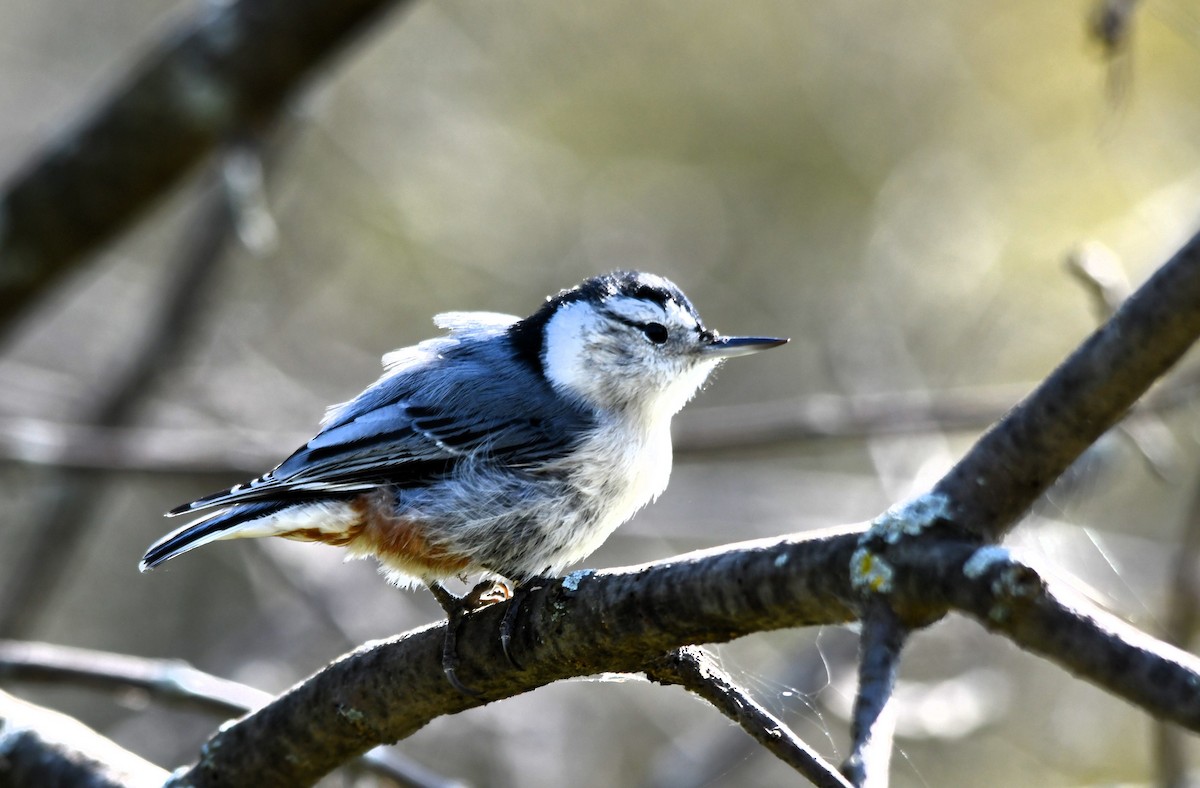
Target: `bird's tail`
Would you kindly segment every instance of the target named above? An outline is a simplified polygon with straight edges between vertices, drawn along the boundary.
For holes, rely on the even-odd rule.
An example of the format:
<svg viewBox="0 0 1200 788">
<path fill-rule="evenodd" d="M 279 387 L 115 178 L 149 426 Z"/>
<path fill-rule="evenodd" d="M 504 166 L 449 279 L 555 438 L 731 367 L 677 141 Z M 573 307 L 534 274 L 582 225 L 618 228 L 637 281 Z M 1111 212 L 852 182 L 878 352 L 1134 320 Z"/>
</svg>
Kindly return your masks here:
<svg viewBox="0 0 1200 788">
<path fill-rule="evenodd" d="M 151 546 L 139 563 L 139 570 L 145 572 L 174 557 L 214 541 L 239 535 L 251 536 L 263 535 L 257 533 L 235 534 L 239 526 L 275 513 L 291 505 L 287 502 L 270 501 L 236 506 L 216 511 L 193 521 L 166 535 Z"/>
</svg>

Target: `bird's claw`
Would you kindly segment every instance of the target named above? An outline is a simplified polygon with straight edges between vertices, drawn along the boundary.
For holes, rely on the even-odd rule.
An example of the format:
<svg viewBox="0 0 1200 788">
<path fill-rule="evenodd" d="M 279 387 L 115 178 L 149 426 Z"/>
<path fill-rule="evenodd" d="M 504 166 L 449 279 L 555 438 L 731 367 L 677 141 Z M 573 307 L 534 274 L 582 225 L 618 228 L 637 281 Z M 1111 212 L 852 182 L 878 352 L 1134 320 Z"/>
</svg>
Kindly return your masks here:
<svg viewBox="0 0 1200 788">
<path fill-rule="evenodd" d="M 467 614 L 477 609 L 511 598 L 514 594 L 505 583 L 493 580 L 486 580 L 479 583 L 469 592 L 461 597 L 455 595 L 439 583 L 433 582 L 428 584 L 431 592 L 448 616 L 442 652 L 442 669 L 449 683 L 456 689 L 465 695 L 472 697 L 480 697 L 481 693 L 465 684 L 457 675 L 458 658 L 457 649 L 458 630 Z"/>
</svg>

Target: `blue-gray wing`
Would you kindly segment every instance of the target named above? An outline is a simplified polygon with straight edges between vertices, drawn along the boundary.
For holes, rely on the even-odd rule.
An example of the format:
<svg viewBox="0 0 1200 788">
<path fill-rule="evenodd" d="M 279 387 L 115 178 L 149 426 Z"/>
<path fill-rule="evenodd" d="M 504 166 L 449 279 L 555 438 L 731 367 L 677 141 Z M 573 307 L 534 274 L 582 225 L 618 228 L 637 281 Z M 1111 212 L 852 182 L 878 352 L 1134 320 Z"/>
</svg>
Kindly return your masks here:
<svg viewBox="0 0 1200 788">
<path fill-rule="evenodd" d="M 560 457 L 594 424 L 594 414 L 555 395 L 543 378 L 514 357 L 505 337 L 499 335 L 486 342 L 434 341 L 423 343 L 399 365 L 352 401 L 333 410 L 319 433 L 272 471 L 253 481 L 201 498 L 170 513 L 261 501 L 297 501 L 367 490 L 380 485 L 413 486 L 430 483 L 450 473 L 466 458 L 483 458 L 502 467 L 531 469 Z"/>
</svg>

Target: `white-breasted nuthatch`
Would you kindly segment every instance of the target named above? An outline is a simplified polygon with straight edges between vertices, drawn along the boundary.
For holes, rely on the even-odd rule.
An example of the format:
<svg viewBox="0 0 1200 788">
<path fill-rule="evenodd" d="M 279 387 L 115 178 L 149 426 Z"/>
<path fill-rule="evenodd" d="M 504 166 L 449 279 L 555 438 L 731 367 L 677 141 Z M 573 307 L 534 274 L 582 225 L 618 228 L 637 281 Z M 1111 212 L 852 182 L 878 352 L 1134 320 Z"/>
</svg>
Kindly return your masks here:
<svg viewBox="0 0 1200 788">
<path fill-rule="evenodd" d="M 171 510 L 170 515 L 213 510 L 151 545 L 140 564 L 142 572 L 209 542 L 231 538 L 278 536 L 345 547 L 352 556 L 374 556 L 391 581 L 403 586 L 422 582 L 430 587 L 452 619 L 481 601 L 482 584 L 461 603 L 441 586 L 442 581 L 484 573 L 520 584 L 557 573 L 596 550 L 615 529 L 666 488 L 672 464 L 670 422 L 721 360 L 781 345 L 785 338 L 723 337 L 705 328 L 689 299 L 669 280 L 647 273 L 620 271 L 591 278 L 554 296 L 528 318 L 481 312 L 445 313 L 433 320 L 449 334 L 385 355 L 383 376 L 353 400 L 330 408 L 317 435 L 268 474 Z M 447 642 L 447 674 L 459 686 L 452 669 L 453 647 Z"/>
</svg>

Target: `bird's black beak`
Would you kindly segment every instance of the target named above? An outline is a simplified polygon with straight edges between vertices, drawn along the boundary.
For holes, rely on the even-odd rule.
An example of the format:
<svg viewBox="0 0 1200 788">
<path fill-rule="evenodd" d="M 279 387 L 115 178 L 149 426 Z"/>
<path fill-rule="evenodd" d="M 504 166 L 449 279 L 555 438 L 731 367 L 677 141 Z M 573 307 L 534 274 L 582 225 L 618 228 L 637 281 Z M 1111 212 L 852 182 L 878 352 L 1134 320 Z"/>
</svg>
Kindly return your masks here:
<svg viewBox="0 0 1200 788">
<path fill-rule="evenodd" d="M 700 349 L 701 355 L 709 357 L 729 358 L 739 356 L 748 355 L 785 344 L 790 340 L 786 338 L 762 337 L 721 337 L 714 332 L 710 341 Z"/>
</svg>

